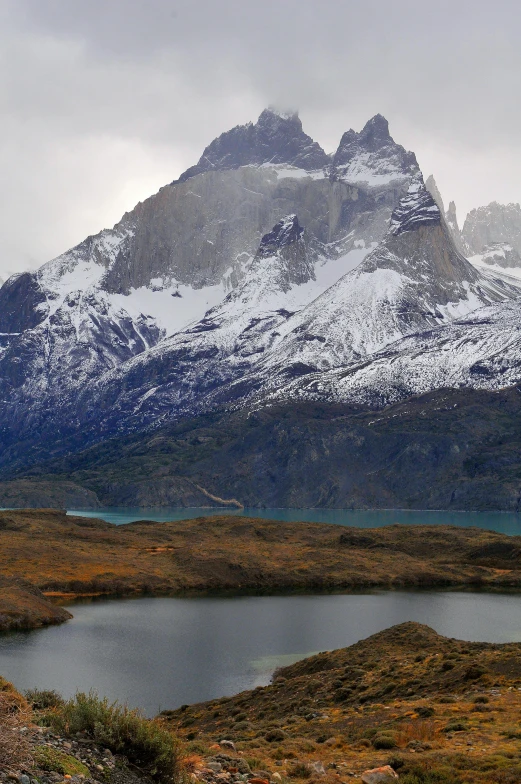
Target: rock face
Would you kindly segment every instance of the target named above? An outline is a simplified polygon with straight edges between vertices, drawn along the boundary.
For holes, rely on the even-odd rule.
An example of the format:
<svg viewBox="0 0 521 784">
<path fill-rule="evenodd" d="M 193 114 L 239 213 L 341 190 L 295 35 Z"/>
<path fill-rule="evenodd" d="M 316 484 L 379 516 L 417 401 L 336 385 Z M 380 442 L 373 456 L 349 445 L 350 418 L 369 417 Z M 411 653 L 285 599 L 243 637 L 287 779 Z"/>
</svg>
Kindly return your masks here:
<svg viewBox="0 0 521 784">
<path fill-rule="evenodd" d="M 486 246 L 478 256 L 482 263 L 494 267 L 500 267 L 506 270 L 511 269 L 521 268 L 521 255 L 508 243 L 495 243 Z"/>
<path fill-rule="evenodd" d="M 448 227 L 457 249 L 461 254 L 466 256 L 468 250 L 463 239 L 461 231 L 459 227 L 455 202 L 451 201 L 445 216 Z"/>
<path fill-rule="evenodd" d="M 459 253 L 464 256 L 468 256 L 468 249 L 463 240 L 457 217 L 456 204 L 451 200 L 448 210 L 445 210 L 443 199 L 432 174 L 427 179 L 425 185 L 427 189 L 432 196 L 445 220 L 450 233 L 456 248 Z"/>
<path fill-rule="evenodd" d="M 320 146 L 304 133 L 301 122 L 296 112 L 280 112 L 270 108 L 263 111 L 255 124 L 249 123 L 224 133 L 206 147 L 197 165 L 190 168 L 180 176 L 180 180 L 184 181 L 199 174 L 209 171 L 233 169 L 248 165 L 261 166 L 265 164 L 286 164 L 309 171 L 314 171 L 327 167 L 330 162 L 329 158 Z"/>
<path fill-rule="evenodd" d="M 111 371 L 140 355 L 148 359 L 124 371 L 132 396 L 175 375 L 185 392 L 168 397 L 170 409 L 193 395 L 195 380 L 205 379 L 202 389 L 219 386 L 231 371 L 222 365 L 223 350 L 236 376 L 276 342 L 287 319 L 322 293 L 354 265 L 384 236 L 392 212 L 418 170 L 414 157 L 391 139 L 385 119 L 377 115 L 359 134 L 348 132 L 332 162 L 319 146 L 304 133 L 297 115 L 265 110 L 256 123 L 234 129 L 210 144 L 197 167 L 126 214 L 113 229 L 100 232 L 33 273 L 10 278 L 0 291 L 0 372 L 4 404 L 0 408 L 0 432 L 4 449 L 0 461 L 11 461 L 11 448 L 34 441 L 37 432 L 51 444 L 71 432 L 75 441 L 84 437 L 77 431 L 93 404 L 78 401 L 78 390 L 104 389 L 112 388 Z M 162 348 L 156 355 L 147 353 L 160 344 Z M 159 371 L 172 361 L 176 369 Z M 139 408 L 153 410 L 152 400 Z"/>
<path fill-rule="evenodd" d="M 328 269 L 335 262 L 325 259 L 315 239 L 308 236 L 295 214 L 285 217 L 266 234 L 242 281 L 220 304 L 208 310 L 204 318 L 88 384 L 74 399 L 74 413 L 85 432 L 98 439 L 101 434 L 128 432 L 183 416 L 192 416 L 222 405 L 242 405 L 251 398 L 264 400 L 282 389 L 284 395 L 297 394 L 298 383 L 287 388 L 288 380 L 362 361 L 403 336 L 448 322 L 481 306 L 517 296 L 519 290 L 481 274 L 457 252 L 438 208 L 417 174 L 391 218 L 389 232 L 384 241 L 361 261 L 355 250 L 338 260 L 345 266 L 353 262 L 354 268 L 320 294 Z"/>
<path fill-rule="evenodd" d="M 433 198 L 442 214 L 445 214 L 445 209 L 443 199 L 439 190 L 436 182 L 432 174 L 428 176 L 425 182 L 425 186 Z"/>
<path fill-rule="evenodd" d="M 360 133 L 350 130 L 343 134 L 339 147 L 332 159 L 331 177 L 353 184 L 360 183 L 375 189 L 393 183 L 405 183 L 418 171 L 418 165 L 414 153 L 408 152 L 401 146 L 395 143 L 390 134 L 387 120 L 381 115 L 375 115 L 364 127 Z"/>
<path fill-rule="evenodd" d="M 521 208 L 519 204 L 500 205 L 496 201 L 486 206 L 473 210 L 468 214 L 463 227 L 463 238 L 472 255 L 481 254 L 487 247 L 498 244 L 508 244 L 519 254 L 521 254 Z"/>
</svg>

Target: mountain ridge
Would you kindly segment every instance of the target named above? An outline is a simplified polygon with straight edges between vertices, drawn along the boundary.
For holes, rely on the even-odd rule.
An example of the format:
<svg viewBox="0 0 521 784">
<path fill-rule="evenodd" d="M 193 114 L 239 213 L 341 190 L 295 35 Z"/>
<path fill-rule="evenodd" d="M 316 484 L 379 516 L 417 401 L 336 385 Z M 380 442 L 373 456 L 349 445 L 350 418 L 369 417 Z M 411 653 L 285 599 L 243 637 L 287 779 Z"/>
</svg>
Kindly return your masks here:
<svg viewBox="0 0 521 784">
<path fill-rule="evenodd" d="M 425 185 L 414 154 L 393 141 L 386 118 L 375 114 L 359 132 L 347 130 L 331 157 L 304 132 L 297 113 L 266 109 L 256 121 L 224 133 L 206 148 L 198 164 L 127 214 L 114 227 L 89 238 L 34 272 L 12 277 L 0 288 L 0 407 L 1 466 L 19 466 L 83 448 L 117 435 L 136 433 L 215 410 L 259 407 L 277 400 L 350 401 L 371 407 L 404 400 L 403 395 L 429 392 L 450 381 L 486 389 L 518 382 L 517 343 L 505 347 L 508 369 L 489 358 L 489 345 L 506 345 L 503 337 L 514 320 L 521 283 L 516 277 L 517 252 L 503 241 L 468 261 L 464 258 L 465 230 L 460 231 L 453 202 L 447 211 L 432 176 Z M 472 372 L 465 368 L 465 354 L 455 354 L 452 371 L 435 347 L 461 344 L 463 332 L 476 341 Z M 479 338 L 476 325 L 460 320 L 475 311 L 487 334 Z M 478 315 L 481 307 L 493 308 L 493 321 Z M 418 377 L 422 354 L 429 367 Z M 401 383 L 399 373 L 411 375 Z"/>
</svg>

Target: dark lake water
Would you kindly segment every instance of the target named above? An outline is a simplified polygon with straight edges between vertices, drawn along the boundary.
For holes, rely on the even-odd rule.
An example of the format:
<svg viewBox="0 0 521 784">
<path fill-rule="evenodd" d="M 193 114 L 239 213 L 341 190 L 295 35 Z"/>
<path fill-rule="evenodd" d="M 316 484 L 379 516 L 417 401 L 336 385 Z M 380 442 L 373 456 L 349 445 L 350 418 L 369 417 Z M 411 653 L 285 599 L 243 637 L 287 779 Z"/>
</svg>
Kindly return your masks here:
<svg viewBox="0 0 521 784">
<path fill-rule="evenodd" d="M 311 653 L 345 646 L 394 624 L 410 620 L 426 623 L 442 634 L 468 640 L 521 641 L 521 595 L 434 592 L 389 592 L 348 595 L 217 598 L 148 598 L 106 601 L 71 606 L 75 618 L 64 625 L 30 632 L 0 636 L 0 673 L 21 689 L 35 687 L 56 689 L 67 697 L 79 690 L 97 689 L 99 693 L 144 709 L 150 716 L 163 709 L 231 694 L 266 683 L 277 666 L 290 663 Z"/>
<path fill-rule="evenodd" d="M 493 530 L 510 535 L 521 534 L 521 515 L 514 513 L 488 512 L 404 511 L 383 510 L 371 511 L 320 509 L 307 509 L 247 508 L 243 510 L 230 509 L 188 508 L 149 508 L 109 507 L 104 509 L 86 510 L 69 510 L 69 514 L 98 517 L 112 523 L 119 524 L 145 519 L 163 522 L 217 514 L 232 514 L 280 520 L 284 522 L 300 521 L 319 522 L 367 528 L 372 527 L 379 527 L 396 523 L 413 525 L 424 524 L 446 524 L 467 527 L 476 527 Z"/>
</svg>

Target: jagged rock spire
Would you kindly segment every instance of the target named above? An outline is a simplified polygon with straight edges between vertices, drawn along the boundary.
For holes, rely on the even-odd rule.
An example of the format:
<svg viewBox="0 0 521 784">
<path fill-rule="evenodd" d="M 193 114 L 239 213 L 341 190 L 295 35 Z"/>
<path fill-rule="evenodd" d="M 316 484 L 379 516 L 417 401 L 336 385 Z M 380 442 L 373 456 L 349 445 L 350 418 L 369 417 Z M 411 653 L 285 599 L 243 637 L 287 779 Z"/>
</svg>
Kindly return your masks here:
<svg viewBox="0 0 521 784">
<path fill-rule="evenodd" d="M 358 133 L 351 129 L 344 133 L 333 159 L 331 169 L 331 177 L 354 184 L 364 184 L 370 187 L 378 187 L 394 182 L 405 183 L 419 170 L 415 155 L 396 143 L 390 135 L 388 122 L 382 115 L 377 114 L 367 122 L 363 129 Z"/>
<path fill-rule="evenodd" d="M 396 236 L 404 232 L 415 230 L 420 226 L 433 225 L 441 225 L 441 212 L 433 197 L 424 184 L 422 174 L 418 173 L 410 183 L 408 191 L 392 214 L 390 224 L 390 233 Z"/>
<path fill-rule="evenodd" d="M 439 190 L 436 182 L 433 175 L 431 173 L 425 182 L 425 186 L 434 199 L 443 215 L 445 213 L 445 209 L 443 199 Z"/>
<path fill-rule="evenodd" d="M 297 215 L 293 214 L 287 216 L 279 221 L 270 232 L 264 235 L 261 241 L 258 253 L 259 256 L 268 256 L 273 255 L 276 251 L 301 239 L 304 232 L 304 228 L 300 226 Z"/>
<path fill-rule="evenodd" d="M 279 164 L 286 164 L 311 171 L 323 168 L 329 164 L 329 158 L 320 145 L 305 133 L 297 111 L 284 111 L 268 108 L 263 111 L 255 124 L 251 123 L 236 127 L 222 134 L 205 149 L 197 165 L 189 169 L 180 176 L 181 182 L 205 171 L 233 169 L 246 165 Z"/>
</svg>

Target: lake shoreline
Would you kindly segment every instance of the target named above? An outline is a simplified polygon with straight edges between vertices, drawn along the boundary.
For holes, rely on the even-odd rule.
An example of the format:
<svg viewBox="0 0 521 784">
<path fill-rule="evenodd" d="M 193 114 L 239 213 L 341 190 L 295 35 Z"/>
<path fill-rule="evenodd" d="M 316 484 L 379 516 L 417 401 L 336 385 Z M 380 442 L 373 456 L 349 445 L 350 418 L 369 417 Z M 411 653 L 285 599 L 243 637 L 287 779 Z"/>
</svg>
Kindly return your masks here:
<svg viewBox="0 0 521 784">
<path fill-rule="evenodd" d="M 277 521 L 233 515 L 209 516 L 168 523 L 145 521 L 116 525 L 94 518 L 76 517 L 52 510 L 15 510 L 0 512 L 0 578 L 14 585 L 12 574 L 26 582 L 22 607 L 0 605 L 4 628 L 31 628 L 68 619 L 56 612 L 64 601 L 93 597 L 174 596 L 232 596 L 345 593 L 378 590 L 409 589 L 496 591 L 521 589 L 521 538 L 480 529 L 443 525 L 412 525 L 396 524 L 378 528 L 353 528 L 323 523 L 289 522 L 282 525 Z M 41 592 L 37 598 L 31 589 Z"/>
</svg>

